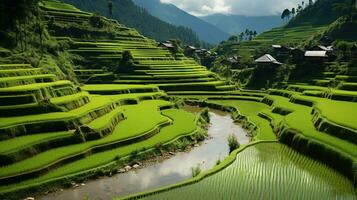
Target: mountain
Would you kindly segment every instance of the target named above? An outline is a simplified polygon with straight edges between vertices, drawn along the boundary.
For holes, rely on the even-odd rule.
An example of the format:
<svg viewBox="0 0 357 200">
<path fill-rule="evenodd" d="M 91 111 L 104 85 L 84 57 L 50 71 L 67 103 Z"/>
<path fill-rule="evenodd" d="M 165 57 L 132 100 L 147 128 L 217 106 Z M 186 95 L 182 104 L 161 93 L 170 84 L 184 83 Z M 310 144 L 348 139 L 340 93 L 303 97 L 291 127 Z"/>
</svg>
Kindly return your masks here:
<svg viewBox="0 0 357 200">
<path fill-rule="evenodd" d="M 252 16 L 232 15 L 216 14 L 212 14 L 214 15 L 210 15 L 202 17 L 200 18 L 206 21 L 231 34 L 238 34 L 246 29 L 252 30 L 256 30 L 259 33 L 269 30 L 272 28 L 282 26 L 283 22 L 280 17 L 281 16 Z"/>
<path fill-rule="evenodd" d="M 185 26 L 190 28 L 198 34 L 199 38 L 207 42 L 215 44 L 227 39 L 230 35 L 228 33 L 207 22 L 184 11 L 180 9 L 174 5 L 165 3 L 161 3 L 160 0 L 133 0 L 136 4 L 145 8 L 151 14 L 165 21 L 175 25 Z"/>
<path fill-rule="evenodd" d="M 121 23 L 129 27 L 137 29 L 140 33 L 146 36 L 154 39 L 158 41 L 165 41 L 169 39 L 176 38 L 180 39 L 183 43 L 193 45 L 200 46 L 200 40 L 195 32 L 189 28 L 181 26 L 176 26 L 163 21 L 158 18 L 151 15 L 143 8 L 138 6 L 131 1 L 133 0 L 112 0 L 113 9 L 111 18 L 118 20 Z M 109 17 L 108 4 L 108 0 L 62 0 L 62 1 L 73 5 L 81 9 L 86 11 L 99 13 L 99 14 L 104 16 Z"/>
</svg>

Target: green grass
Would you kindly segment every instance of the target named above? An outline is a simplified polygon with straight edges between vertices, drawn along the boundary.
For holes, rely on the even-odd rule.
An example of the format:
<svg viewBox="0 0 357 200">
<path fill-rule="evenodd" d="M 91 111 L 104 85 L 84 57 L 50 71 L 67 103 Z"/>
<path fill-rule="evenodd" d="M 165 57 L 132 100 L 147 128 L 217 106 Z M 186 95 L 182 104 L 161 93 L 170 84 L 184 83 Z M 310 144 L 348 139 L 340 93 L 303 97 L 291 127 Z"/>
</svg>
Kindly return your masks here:
<svg viewBox="0 0 357 200">
<path fill-rule="evenodd" d="M 235 199 L 337 199 L 355 199 L 356 195 L 353 184 L 346 178 L 322 164 L 300 154 L 284 145 L 273 143 L 262 143 L 249 147 L 238 154 L 233 164 L 215 174 L 211 175 L 196 183 L 156 194 L 147 197 L 144 199 L 224 199 L 228 197 Z"/>
</svg>

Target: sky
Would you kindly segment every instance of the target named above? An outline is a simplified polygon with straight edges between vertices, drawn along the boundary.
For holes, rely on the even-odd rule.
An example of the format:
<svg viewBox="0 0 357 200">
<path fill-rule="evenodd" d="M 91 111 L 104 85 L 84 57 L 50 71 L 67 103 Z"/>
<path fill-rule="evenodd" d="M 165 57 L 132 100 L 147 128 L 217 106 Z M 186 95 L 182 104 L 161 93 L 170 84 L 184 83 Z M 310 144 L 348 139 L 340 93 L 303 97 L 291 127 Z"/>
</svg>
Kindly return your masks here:
<svg viewBox="0 0 357 200">
<path fill-rule="evenodd" d="M 297 6 L 303 0 L 161 0 L 161 2 L 166 3 L 171 3 L 191 14 L 198 16 L 202 16 L 207 15 L 219 13 L 224 14 L 231 14 L 253 16 L 261 16 L 279 14 L 286 8 L 290 9 Z M 304 0 L 307 2 L 308 2 L 308 0 Z"/>
</svg>

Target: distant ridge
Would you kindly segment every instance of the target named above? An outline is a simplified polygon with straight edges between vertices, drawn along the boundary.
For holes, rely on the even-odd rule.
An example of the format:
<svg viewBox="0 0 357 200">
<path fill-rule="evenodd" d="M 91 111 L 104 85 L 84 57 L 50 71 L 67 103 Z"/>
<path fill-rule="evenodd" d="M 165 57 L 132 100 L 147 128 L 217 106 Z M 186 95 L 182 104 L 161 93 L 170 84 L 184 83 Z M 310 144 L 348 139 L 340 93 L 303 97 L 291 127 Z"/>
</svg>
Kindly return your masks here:
<svg viewBox="0 0 357 200">
<path fill-rule="evenodd" d="M 136 4 L 143 7 L 149 11 L 149 13 L 165 21 L 175 25 L 188 27 L 195 31 L 198 35 L 200 39 L 210 43 L 215 44 L 227 39 L 230 35 L 225 31 L 223 31 L 217 27 L 205 21 L 186 12 L 171 4 L 161 3 L 160 0 L 133 0 Z"/>
<path fill-rule="evenodd" d="M 269 30 L 272 28 L 282 26 L 283 22 L 280 17 L 280 16 L 275 15 L 269 16 L 252 16 L 234 15 L 215 14 L 211 15 L 200 17 L 204 20 L 231 34 L 238 34 L 243 31 L 247 29 L 256 31 L 259 33 Z"/>
</svg>

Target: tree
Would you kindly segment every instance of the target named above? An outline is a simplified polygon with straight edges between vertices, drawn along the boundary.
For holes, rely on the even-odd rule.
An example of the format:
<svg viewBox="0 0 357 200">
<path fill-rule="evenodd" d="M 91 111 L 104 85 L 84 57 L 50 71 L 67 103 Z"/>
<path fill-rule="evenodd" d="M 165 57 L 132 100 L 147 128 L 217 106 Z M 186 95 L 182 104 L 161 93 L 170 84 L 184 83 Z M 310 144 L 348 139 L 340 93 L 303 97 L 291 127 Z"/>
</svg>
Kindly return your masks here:
<svg viewBox="0 0 357 200">
<path fill-rule="evenodd" d="M 133 58 L 131 51 L 126 51 L 128 50 L 124 51 L 123 51 L 122 55 L 122 59 L 120 61 L 119 65 L 115 70 L 116 73 L 128 73 L 132 71 L 134 63 Z"/>
<path fill-rule="evenodd" d="M 94 27 L 98 28 L 102 28 L 104 25 L 104 23 L 101 16 L 97 13 L 94 13 L 90 18 L 89 20 L 91 25 Z"/>
<path fill-rule="evenodd" d="M 287 18 L 289 21 L 290 16 L 290 12 L 291 13 L 289 9 L 286 8 L 283 12 L 281 16 L 281 19 L 283 19 Z"/>
<path fill-rule="evenodd" d="M 299 3 L 298 6 L 298 7 L 296 11 L 298 13 L 300 13 L 302 9 L 302 7 Z"/>
<path fill-rule="evenodd" d="M 356 0 L 351 0 L 351 17 L 354 11 L 355 11 L 357 7 L 357 3 Z"/>
<path fill-rule="evenodd" d="M 304 8 L 304 6 L 305 2 L 303 0 L 302 2 L 302 8 Z"/>
<path fill-rule="evenodd" d="M 249 38 L 248 38 L 250 42 L 253 38 L 253 31 L 249 31 Z"/>
<path fill-rule="evenodd" d="M 108 1 L 108 7 L 109 15 L 111 18 L 113 13 L 112 12 L 113 8 L 113 4 L 112 1 Z"/>
<path fill-rule="evenodd" d="M 291 13 L 293 16 L 294 17 L 296 13 L 296 12 L 295 8 L 292 8 Z"/>
<path fill-rule="evenodd" d="M 351 9 L 349 5 L 345 3 L 337 3 L 333 5 L 333 7 L 334 11 L 335 11 L 340 15 L 342 16 L 347 14 L 348 12 L 349 14 Z"/>
<path fill-rule="evenodd" d="M 243 41 L 245 36 L 244 32 L 241 32 L 238 37 L 239 37 L 239 42 L 242 42 Z"/>
<path fill-rule="evenodd" d="M 248 40 L 249 36 L 249 30 L 247 28 L 245 31 L 245 36 L 246 36 L 245 40 Z"/>
<path fill-rule="evenodd" d="M 233 42 L 238 42 L 239 39 L 238 36 L 234 35 L 232 36 L 228 39 L 228 41 Z"/>
<path fill-rule="evenodd" d="M 176 57 L 177 52 L 178 53 L 182 53 L 183 51 L 181 47 L 181 41 L 178 39 L 171 39 L 170 41 L 173 46 L 172 51 L 171 49 L 171 53 Z"/>
<path fill-rule="evenodd" d="M 38 21 L 37 25 L 36 30 L 35 32 L 39 35 L 40 45 L 41 53 L 43 53 L 43 40 L 44 34 L 46 30 L 46 24 L 42 21 Z"/>
<path fill-rule="evenodd" d="M 258 34 L 256 30 L 255 31 L 254 29 L 253 35 L 255 38 Z"/>
<path fill-rule="evenodd" d="M 313 0 L 309 0 L 309 6 L 313 5 Z"/>
</svg>

